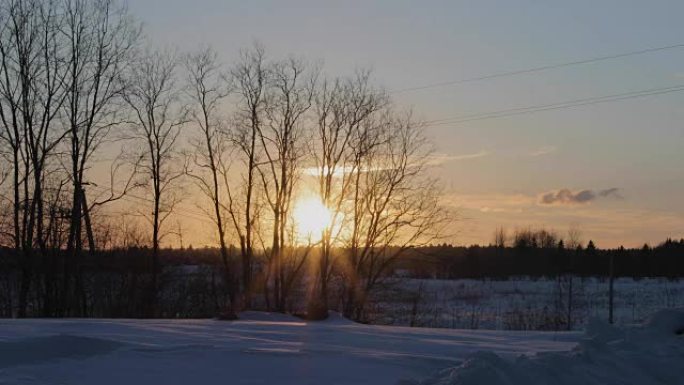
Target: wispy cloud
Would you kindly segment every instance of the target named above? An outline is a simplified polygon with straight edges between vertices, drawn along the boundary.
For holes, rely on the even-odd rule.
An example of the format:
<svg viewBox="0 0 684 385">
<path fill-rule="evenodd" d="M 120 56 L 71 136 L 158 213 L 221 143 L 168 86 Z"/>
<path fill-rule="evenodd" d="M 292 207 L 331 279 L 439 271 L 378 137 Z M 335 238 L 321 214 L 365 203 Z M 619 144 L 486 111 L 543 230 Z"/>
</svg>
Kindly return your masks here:
<svg viewBox="0 0 684 385">
<path fill-rule="evenodd" d="M 421 165 L 423 160 L 427 166 L 439 166 L 451 161 L 460 161 L 480 158 L 488 156 L 492 153 L 488 151 L 483 150 L 476 153 L 468 154 L 452 155 L 440 153 L 431 154 L 427 159 L 422 159 L 421 160 Z M 334 177 L 340 177 L 346 174 L 360 171 L 350 166 L 337 166 L 333 172 Z M 321 169 L 317 167 L 307 167 L 303 169 L 304 175 L 311 176 L 317 176 L 321 173 Z M 386 170 L 390 169 L 380 164 L 372 167 L 366 167 L 360 170 L 362 172 L 369 172 Z"/>
<path fill-rule="evenodd" d="M 572 191 L 566 188 L 555 191 L 544 193 L 539 196 L 539 205 L 576 205 L 587 204 L 599 198 L 608 198 L 623 199 L 619 188 L 614 187 L 609 189 L 599 190 L 590 190 L 588 189 L 576 191 Z"/>
<path fill-rule="evenodd" d="M 597 194 L 601 197 L 610 197 L 618 199 L 624 199 L 624 198 L 620 192 L 619 188 L 614 187 L 612 188 L 601 190 Z"/>
<path fill-rule="evenodd" d="M 544 146 L 542 147 L 529 153 L 528 155 L 532 157 L 536 157 L 546 155 L 553 153 L 557 151 L 557 147 L 555 146 Z"/>
<path fill-rule="evenodd" d="M 433 154 L 428 161 L 428 165 L 435 166 L 441 165 L 448 162 L 475 159 L 485 157 L 491 155 L 491 152 L 483 150 L 476 153 L 455 155 L 443 154 Z"/>
</svg>

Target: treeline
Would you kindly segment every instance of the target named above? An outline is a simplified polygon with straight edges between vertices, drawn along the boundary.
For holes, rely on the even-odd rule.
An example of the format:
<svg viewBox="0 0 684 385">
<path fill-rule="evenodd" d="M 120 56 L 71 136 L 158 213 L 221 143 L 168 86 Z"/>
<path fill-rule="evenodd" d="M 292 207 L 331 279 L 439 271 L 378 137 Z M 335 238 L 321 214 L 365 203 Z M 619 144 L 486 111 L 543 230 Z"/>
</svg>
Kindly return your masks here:
<svg viewBox="0 0 684 385">
<path fill-rule="evenodd" d="M 287 311 L 294 290 L 307 290 L 307 314 L 313 318 L 327 317 L 332 282 L 345 293 L 339 309 L 349 317 L 361 318 L 368 297 L 394 261 L 411 248 L 437 239 L 449 216 L 439 205 L 437 182 L 429 177 L 430 145 L 412 115 L 397 108 L 386 91 L 374 85 L 369 72 L 361 70 L 348 77 L 328 76 L 318 65 L 296 57 L 270 58 L 257 43 L 225 64 L 211 48 L 188 53 L 156 49 L 143 38 L 141 25 L 118 0 L 0 0 L 0 172 L 1 202 L 0 243 L 11 250 L 6 282 L 12 316 L 85 316 L 109 313 L 91 311 L 102 300 L 91 274 L 108 265 L 104 250 L 125 249 L 127 259 L 132 246 L 142 246 L 131 275 L 120 275 L 119 289 L 107 292 L 130 297 L 135 309 L 122 313 L 131 316 L 167 316 L 162 248 L 181 233 L 174 225 L 188 216 L 207 224 L 202 231 L 214 239 L 221 267 L 219 276 L 211 278 L 224 294 L 212 296 L 226 317 L 259 304 L 268 310 Z M 318 233 L 302 234 L 291 213 L 306 189 L 330 211 L 330 223 Z M 191 213 L 178 207 L 183 201 L 196 208 Z M 332 256 L 335 246 L 347 251 L 339 258 Z"/>
<path fill-rule="evenodd" d="M 26 315 L 30 317 L 65 317 L 75 313 L 81 317 L 132 318 L 149 317 L 178 318 L 235 317 L 229 313 L 231 302 L 231 282 L 225 280 L 225 272 L 220 250 L 216 248 L 163 248 L 158 250 L 160 268 L 156 275 L 155 314 L 150 314 L 150 287 L 152 276 L 149 263 L 153 250 L 149 245 L 110 249 L 86 253 L 81 257 L 78 267 L 79 278 L 74 297 L 67 298 L 70 306 L 64 307 L 63 268 L 73 256 L 66 250 L 53 250 L 46 254 L 35 254 L 32 272 L 33 282 L 26 294 Z M 312 279 L 313 268 L 320 263 L 320 253 L 313 253 L 309 246 L 299 246 L 287 251 L 307 261 L 309 267 L 303 268 L 300 274 L 293 274 L 288 282 L 287 300 L 282 311 L 307 316 L 314 293 L 308 281 Z M 0 248 L 0 317 L 15 317 L 22 278 L 23 254 L 11 248 Z M 343 310 L 348 304 L 347 279 L 341 272 L 350 250 L 332 249 L 331 257 L 332 270 L 327 298 L 331 309 Z M 253 277 L 251 309 L 272 309 L 268 303 L 269 280 L 267 274 L 270 262 L 269 250 L 256 252 L 251 266 Z M 239 249 L 235 246 L 228 246 L 230 266 L 240 271 Z M 393 275 L 392 262 L 375 277 L 379 289 L 384 289 L 382 283 Z M 374 289 L 367 292 L 364 301 L 370 302 L 383 293 Z M 360 321 L 367 321 L 365 310 L 354 317 Z M 396 254 L 399 249 L 385 252 Z M 389 258 L 375 261 L 390 262 Z"/>
<path fill-rule="evenodd" d="M 680 278 L 684 277 L 684 239 L 677 241 L 669 239 L 653 248 L 646 244 L 641 248 L 632 248 L 598 249 L 591 240 L 586 245 L 569 249 L 562 242 L 541 246 L 519 244 L 510 246 L 453 246 L 445 244 L 418 248 L 407 255 L 396 265 L 397 273 L 417 278 L 433 278 L 448 279 L 471 278 L 480 279 L 484 278 L 505 279 L 516 276 L 543 277 L 557 277 L 561 275 L 572 275 L 586 277 L 609 277 L 611 272 L 610 265 L 611 257 L 613 261 L 613 277 L 628 277 L 637 279 L 651 277 Z"/>
<path fill-rule="evenodd" d="M 658 277 L 678 279 L 684 276 L 684 241 L 668 240 L 657 246 L 628 249 L 598 249 L 590 242 L 580 248 L 568 249 L 561 243 L 554 247 L 515 247 L 479 246 L 461 247 L 444 244 L 410 248 L 377 277 L 380 283 L 386 278 L 408 277 L 433 279 L 506 279 L 523 276 L 558 280 L 559 311 L 565 315 L 556 320 L 564 325 L 571 325 L 573 309 L 564 309 L 573 300 L 572 277 L 610 277 L 610 259 L 613 258 L 613 277 L 643 278 Z M 83 256 L 79 265 L 79 284 L 75 289 L 79 296 L 71 307 L 73 312 L 89 317 L 149 317 L 149 286 L 151 278 L 149 263 L 153 249 L 146 245 L 97 251 Z M 223 262 L 218 248 L 184 249 L 161 249 L 155 317 L 212 317 L 224 313 L 230 304 L 230 289 L 224 279 Z M 27 294 L 27 315 L 44 317 L 64 316 L 62 268 L 72 256 L 65 250 L 35 256 L 34 282 Z M 0 253 L 0 317 L 15 316 L 20 283 L 23 255 L 10 248 L 1 248 Z M 330 309 L 343 309 L 346 305 L 345 277 L 338 273 L 348 254 L 348 250 L 334 248 L 331 252 L 334 268 L 328 291 Z M 293 277 L 284 311 L 305 314 L 310 304 L 312 292 L 306 282 L 310 277 L 310 269 Z M 268 309 L 265 274 L 268 269 L 269 253 L 257 252 L 252 267 L 254 279 L 252 308 Z M 240 271 L 237 246 L 228 246 L 229 260 L 236 261 L 233 267 Z M 303 256 L 311 251 L 307 246 L 296 248 L 296 253 Z M 308 254 L 308 263 L 315 265 L 319 263 L 315 254 Z M 378 301 L 373 290 L 368 293 L 367 301 Z M 362 314 L 358 319 L 364 321 L 369 314 Z"/>
</svg>

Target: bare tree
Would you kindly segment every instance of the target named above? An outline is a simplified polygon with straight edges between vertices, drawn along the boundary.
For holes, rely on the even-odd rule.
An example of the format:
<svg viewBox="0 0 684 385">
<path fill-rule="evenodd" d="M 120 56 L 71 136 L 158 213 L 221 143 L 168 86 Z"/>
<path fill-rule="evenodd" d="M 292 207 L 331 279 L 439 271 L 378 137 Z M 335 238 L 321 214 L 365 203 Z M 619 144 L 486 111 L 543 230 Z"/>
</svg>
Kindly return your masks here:
<svg viewBox="0 0 684 385">
<path fill-rule="evenodd" d="M 438 204 L 439 190 L 436 181 L 426 175 L 431 148 L 422 133 L 422 125 L 413 122 L 411 115 L 397 115 L 389 111 L 372 123 L 364 126 L 358 133 L 354 144 L 355 154 L 353 197 L 349 215 L 352 219 L 351 232 L 347 247 L 349 255 L 341 269 L 346 281 L 344 314 L 355 319 L 362 319 L 369 295 L 384 276 L 390 266 L 411 247 L 427 244 L 441 236 L 449 219 L 448 213 Z"/>
<path fill-rule="evenodd" d="M 567 234 L 567 238 L 565 244 L 566 248 L 573 250 L 578 249 L 582 247 L 582 233 L 580 227 L 576 224 L 572 224 L 568 230 Z"/>
<path fill-rule="evenodd" d="M 58 28 L 62 20 L 55 1 L 23 0 L 3 0 L 0 4 L 0 16 L 3 20 L 0 29 L 0 120 L 2 124 L 2 139 L 12 152 L 13 182 L 13 215 L 15 248 L 21 248 L 24 253 L 18 315 L 25 317 L 28 291 L 31 286 L 33 250 L 36 243 L 42 252 L 46 251 L 44 224 L 45 219 L 43 183 L 48 165 L 65 134 L 55 123 L 65 98 L 64 83 L 65 74 L 62 42 L 58 33 Z"/>
<path fill-rule="evenodd" d="M 136 121 L 133 127 L 134 134 L 140 141 L 144 149 L 142 153 L 145 173 L 150 179 L 153 196 L 153 207 L 150 221 L 152 225 L 152 279 L 150 292 L 151 314 L 155 312 L 156 292 L 158 288 L 159 258 L 159 247 L 163 234 L 161 229 L 165 221 L 171 214 L 179 199 L 172 191 L 175 183 L 184 175 L 183 170 L 175 161 L 178 141 L 182 126 L 186 121 L 187 112 L 183 106 L 175 82 L 175 73 L 177 65 L 176 57 L 170 53 L 157 51 L 147 53 L 137 61 L 130 74 L 130 83 L 126 88 L 124 99 L 132 110 Z"/>
<path fill-rule="evenodd" d="M 340 238 L 343 228 L 345 204 L 348 200 L 354 178 L 353 173 L 349 171 L 353 168 L 354 152 L 351 147 L 355 133 L 359 131 L 360 127 L 377 112 L 388 104 L 388 97 L 383 91 L 373 88 L 370 82 L 370 71 L 358 71 L 354 77 L 347 79 L 337 79 L 333 81 L 323 81 L 317 90 L 315 99 L 316 125 L 311 151 L 316 171 L 316 180 L 321 201 L 332 213 L 331 222 L 321 235 L 319 264 L 315 273 L 313 292 L 307 312 L 309 318 L 326 318 L 328 313 L 328 288 L 333 266 L 332 261 L 334 247 L 341 245 Z"/>
<path fill-rule="evenodd" d="M 69 160 L 64 168 L 68 171 L 73 187 L 69 234 L 67 249 L 72 254 L 70 260 L 65 261 L 63 292 L 66 300 L 69 291 L 71 270 L 75 269 L 75 287 L 82 288 L 81 258 L 83 229 L 85 223 L 89 249 L 92 254 L 96 247 L 86 195 L 86 174 L 97 151 L 108 138 L 111 129 L 121 124 L 124 118 L 120 99 L 125 83 L 121 75 L 129 64 L 141 31 L 132 21 L 125 8 L 117 4 L 115 0 L 62 0 L 62 11 L 65 19 L 59 29 L 65 42 L 66 70 L 65 82 L 66 98 L 63 115 L 64 124 L 68 132 L 69 146 L 67 152 Z M 83 314 L 85 304 L 81 303 L 78 307 Z M 82 293 L 76 293 L 76 298 L 84 297 Z M 112 198 L 103 202 L 116 200 Z"/>
<path fill-rule="evenodd" d="M 223 163 L 221 169 L 228 197 L 227 208 L 235 232 L 238 236 L 241 256 L 242 300 L 242 307 L 247 308 L 251 307 L 253 273 L 252 269 L 256 239 L 256 229 L 259 219 L 260 206 L 257 187 L 259 175 L 257 169 L 260 159 L 260 150 L 259 135 L 262 125 L 266 119 L 265 115 L 267 82 L 270 75 L 265 60 L 264 48 L 256 43 L 252 49 L 242 51 L 240 60 L 232 69 L 230 75 L 235 88 L 236 102 L 232 136 L 232 142 L 236 150 L 236 157 L 243 167 L 240 177 L 241 189 L 231 186 L 229 175 L 230 167 Z"/>
<path fill-rule="evenodd" d="M 18 2 L 6 1 L 1 1 L 0 6 L 0 57 L 2 65 L 0 83 L 0 118 L 3 124 L 2 139 L 7 148 L 7 152 L 11 158 L 13 177 L 12 182 L 13 230 L 14 246 L 16 250 L 20 250 L 22 245 L 21 223 L 20 219 L 21 211 L 21 188 L 23 130 L 20 107 L 21 101 L 21 90 L 30 86 L 29 84 L 22 84 L 21 72 L 27 70 L 19 67 L 19 55 L 26 56 L 25 49 L 20 51 L 18 44 L 23 39 L 23 35 L 27 34 L 29 14 L 20 11 Z M 26 62 L 25 58 L 20 62 Z"/>
<path fill-rule="evenodd" d="M 197 167 L 197 170 L 189 170 L 188 174 L 192 177 L 199 189 L 211 202 L 212 211 L 210 216 L 215 224 L 219 242 L 219 248 L 224 270 L 224 282 L 227 288 L 231 307 L 235 307 L 236 293 L 228 248 L 226 240 L 226 212 L 224 202 L 226 193 L 222 181 L 227 182 L 227 172 L 230 168 L 230 161 L 227 156 L 231 139 L 226 131 L 224 120 L 220 115 L 220 104 L 229 94 L 229 89 L 225 77 L 221 72 L 216 53 L 210 49 L 206 49 L 195 54 L 187 55 L 184 59 L 184 64 L 188 74 L 188 92 L 193 104 L 190 114 L 198 135 L 193 137 L 191 159 L 192 165 Z M 231 317 L 234 310 L 230 309 Z"/>
<path fill-rule="evenodd" d="M 111 129 L 122 123 L 123 116 L 122 107 L 118 99 L 122 93 L 125 83 L 121 76 L 128 66 L 140 35 L 140 28 L 133 23 L 125 8 L 117 4 L 116 0 L 62 0 L 65 19 L 60 29 L 66 44 L 68 70 L 65 81 L 67 96 L 64 112 L 65 124 L 68 128 L 70 144 L 69 152 L 70 164 L 67 168 L 73 182 L 73 193 L 70 232 L 67 249 L 79 253 L 82 248 L 82 222 L 86 211 L 84 182 L 85 174 L 89 167 L 93 156 L 108 137 Z M 91 252 L 95 247 L 92 236 L 88 236 Z M 92 229 L 87 230 L 92 235 Z"/>
<path fill-rule="evenodd" d="M 273 223 L 269 270 L 267 274 L 273 281 L 273 304 L 278 311 L 284 311 L 292 277 L 286 277 L 288 270 L 293 274 L 299 272 L 304 263 L 302 258 L 294 262 L 292 269 L 286 269 L 284 254 L 285 248 L 288 244 L 287 232 L 290 213 L 293 202 L 296 182 L 302 158 L 305 154 L 306 142 L 304 123 L 307 111 L 311 108 L 316 78 L 316 72 L 297 59 L 290 59 L 274 63 L 269 81 L 269 89 L 268 104 L 266 108 L 267 123 L 258 127 L 258 139 L 262 147 L 265 159 L 263 167 L 258 168 L 265 193 L 267 203 L 271 210 Z"/>
<path fill-rule="evenodd" d="M 504 248 L 506 245 L 508 238 L 505 227 L 497 227 L 494 233 L 494 246 L 498 248 Z"/>
</svg>

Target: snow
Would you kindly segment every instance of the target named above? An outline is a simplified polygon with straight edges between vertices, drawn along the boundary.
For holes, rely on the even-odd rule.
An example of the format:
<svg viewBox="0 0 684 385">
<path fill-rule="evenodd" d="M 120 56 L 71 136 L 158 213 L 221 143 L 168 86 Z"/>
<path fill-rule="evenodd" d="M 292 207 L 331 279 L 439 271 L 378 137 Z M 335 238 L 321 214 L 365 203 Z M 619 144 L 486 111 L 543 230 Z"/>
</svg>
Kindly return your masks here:
<svg viewBox="0 0 684 385">
<path fill-rule="evenodd" d="M 541 352 L 532 356 L 521 356 L 514 359 L 509 359 L 489 351 L 473 354 L 460 365 L 440 372 L 431 379 L 420 382 L 421 385 L 463 385 L 478 384 L 501 385 L 523 384 L 528 385 L 557 384 L 576 384 L 597 385 L 602 384 L 639 385 L 664 384 L 671 385 L 684 384 L 684 309 L 666 309 L 655 314 L 643 326 L 619 328 L 594 320 L 589 323 L 584 337 L 571 352 Z"/>
<path fill-rule="evenodd" d="M 488 384 L 494 385 L 593 384 L 684 384 L 684 308 L 659 311 L 641 326 L 612 326 L 597 320 L 590 321 L 585 332 L 535 332 L 435 329 L 363 325 L 354 323 L 335 313 L 326 321 L 306 322 L 292 316 L 274 313 L 244 312 L 238 321 L 200 320 L 53 320 L 41 319 L 0 321 L 0 384 L 208 384 L 219 383 L 242 384 L 360 384 L 447 385 Z"/>
<path fill-rule="evenodd" d="M 246 312 L 236 321 L 200 320 L 57 320 L 37 319 L 0 321 L 0 384 L 190 384 L 228 383 L 233 384 L 385 384 L 410 383 L 429 377 L 434 372 L 458 365 L 468 356 L 479 350 L 491 350 L 504 357 L 573 349 L 580 335 L 576 333 L 561 333 L 474 331 L 376 326 L 356 324 L 336 314 L 321 322 L 305 322 L 292 316 L 270 313 Z"/>
<path fill-rule="evenodd" d="M 425 279 L 400 279 L 385 292 L 378 295 L 371 319 L 374 324 L 408 326 L 412 320 L 412 308 L 417 308 L 417 314 L 413 320 L 414 326 L 468 329 L 509 329 L 550 330 L 558 328 L 565 329 L 567 325 L 556 325 L 552 322 L 556 316 L 566 319 L 568 288 L 566 281 L 562 281 L 560 287 L 556 279 L 532 279 L 528 277 L 516 277 L 506 280 L 481 280 L 467 279 L 447 280 Z M 663 308 L 684 307 L 684 280 L 670 280 L 662 278 L 645 278 L 637 280 L 623 277 L 615 280 L 614 317 L 616 324 L 625 325 L 645 322 L 650 315 Z M 573 277 L 573 328 L 582 331 L 591 318 L 608 319 L 609 284 L 607 279 L 583 277 Z M 416 307 L 414 303 L 420 287 L 422 291 Z"/>
</svg>

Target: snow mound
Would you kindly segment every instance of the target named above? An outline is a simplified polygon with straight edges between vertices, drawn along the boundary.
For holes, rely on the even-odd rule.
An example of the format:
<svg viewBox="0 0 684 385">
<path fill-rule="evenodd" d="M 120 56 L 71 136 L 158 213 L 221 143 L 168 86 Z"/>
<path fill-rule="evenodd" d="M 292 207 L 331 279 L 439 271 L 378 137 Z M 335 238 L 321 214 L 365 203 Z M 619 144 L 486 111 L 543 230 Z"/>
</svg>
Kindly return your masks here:
<svg viewBox="0 0 684 385">
<path fill-rule="evenodd" d="M 110 353 L 126 345 L 120 342 L 97 338 L 61 334 L 50 336 L 25 338 L 11 341 L 4 341 L 0 342 L 0 368 L 4 368 L 16 366 L 28 365 L 66 358 L 86 358 Z"/>
<path fill-rule="evenodd" d="M 555 353 L 539 353 L 532 356 L 504 357 L 491 352 L 480 352 L 470 356 L 460 366 L 443 370 L 433 377 L 419 384 L 426 385 L 464 385 L 477 384 L 500 385 L 531 385 L 554 384 L 565 385 L 578 384 L 595 385 L 604 384 L 637 385 L 664 384 L 673 385 L 684 384 L 684 338 L 681 334 L 684 329 L 684 309 L 668 309 L 656 313 L 644 325 L 625 328 L 618 328 L 595 319 L 589 323 L 583 340 L 571 352 Z"/>
<path fill-rule="evenodd" d="M 356 322 L 353 321 L 348 319 L 338 312 L 333 311 L 329 311 L 328 316 L 325 320 L 321 321 L 327 324 L 338 325 L 356 325 Z"/>
<path fill-rule="evenodd" d="M 653 333 L 666 335 L 671 335 L 673 334 L 680 335 L 684 334 L 684 308 L 679 309 L 667 309 L 657 312 L 645 323 L 645 327 Z"/>
</svg>

